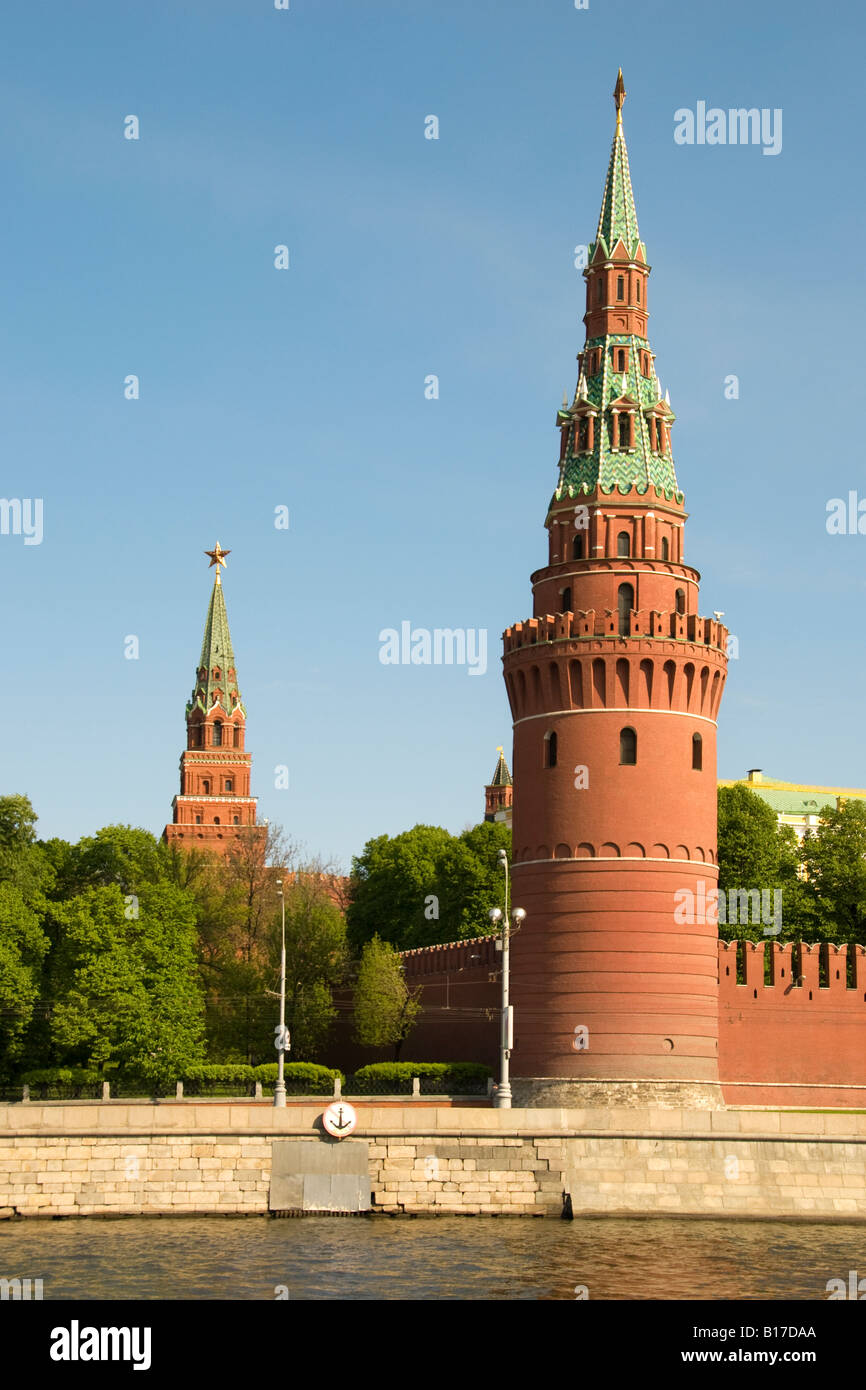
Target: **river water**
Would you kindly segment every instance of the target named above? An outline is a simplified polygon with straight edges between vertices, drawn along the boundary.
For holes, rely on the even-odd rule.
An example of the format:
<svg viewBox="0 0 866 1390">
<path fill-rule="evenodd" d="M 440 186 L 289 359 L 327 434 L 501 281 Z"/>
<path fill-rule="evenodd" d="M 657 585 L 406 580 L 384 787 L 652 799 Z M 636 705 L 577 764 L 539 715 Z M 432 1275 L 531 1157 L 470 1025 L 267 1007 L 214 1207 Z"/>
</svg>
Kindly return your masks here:
<svg viewBox="0 0 866 1390">
<path fill-rule="evenodd" d="M 574 1300 L 578 1293 L 595 1300 L 827 1300 L 827 1281 L 858 1269 L 866 1277 L 866 1226 L 853 1224 L 598 1218 L 567 1222 L 552 1218 L 377 1218 L 314 1217 L 290 1219 L 252 1217 L 20 1220 L 0 1223 L 0 1277 L 43 1278 L 44 1300 L 82 1299 L 151 1300 L 324 1300 Z"/>
</svg>

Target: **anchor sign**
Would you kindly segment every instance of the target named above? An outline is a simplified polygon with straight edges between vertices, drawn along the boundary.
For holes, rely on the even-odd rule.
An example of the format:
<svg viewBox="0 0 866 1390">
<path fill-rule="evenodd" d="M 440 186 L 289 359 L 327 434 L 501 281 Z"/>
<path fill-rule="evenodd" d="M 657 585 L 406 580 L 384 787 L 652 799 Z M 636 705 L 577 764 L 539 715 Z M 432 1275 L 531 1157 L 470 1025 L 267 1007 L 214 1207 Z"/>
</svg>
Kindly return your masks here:
<svg viewBox="0 0 866 1390">
<path fill-rule="evenodd" d="M 274 1030 L 275 1034 L 274 1047 L 279 1052 L 284 1053 L 290 1051 L 290 1036 L 288 1028 L 284 1025 L 277 1025 Z"/>
<path fill-rule="evenodd" d="M 357 1123 L 357 1116 L 353 1107 L 342 1101 L 336 1101 L 330 1105 L 323 1114 L 322 1119 L 323 1126 L 328 1134 L 335 1138 L 344 1138 L 353 1131 Z"/>
</svg>

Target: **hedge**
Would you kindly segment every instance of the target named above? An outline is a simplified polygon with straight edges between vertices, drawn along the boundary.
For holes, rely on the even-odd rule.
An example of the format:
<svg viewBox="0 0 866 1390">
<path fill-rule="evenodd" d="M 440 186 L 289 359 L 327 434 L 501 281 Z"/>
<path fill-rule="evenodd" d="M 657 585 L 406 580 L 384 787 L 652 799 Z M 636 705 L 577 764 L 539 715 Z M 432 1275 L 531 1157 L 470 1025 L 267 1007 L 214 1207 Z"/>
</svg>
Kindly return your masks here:
<svg viewBox="0 0 866 1390">
<path fill-rule="evenodd" d="M 53 1067 L 29 1071 L 18 1078 L 19 1084 L 38 1086 L 76 1086 L 97 1085 L 106 1080 L 119 1088 L 131 1083 L 142 1084 L 142 1079 L 134 1074 L 107 1069 L 103 1074 L 95 1069 L 76 1067 Z M 193 1064 L 184 1068 L 176 1080 L 194 1083 L 251 1083 L 260 1082 L 264 1085 L 275 1084 L 278 1074 L 278 1063 L 270 1063 L 257 1066 L 230 1063 L 226 1064 Z M 287 1081 L 308 1082 L 311 1093 L 331 1094 L 337 1076 L 342 1082 L 346 1080 L 341 1072 L 312 1063 L 294 1062 L 284 1064 L 284 1076 Z"/>
<path fill-rule="evenodd" d="M 65 1085 L 74 1086 L 97 1085 L 108 1078 L 95 1069 L 76 1067 L 54 1067 L 32 1070 L 20 1076 L 19 1083 L 31 1085 Z"/>
<path fill-rule="evenodd" d="M 440 1063 L 422 1062 L 385 1062 L 368 1064 L 360 1068 L 355 1074 L 355 1080 L 359 1082 L 378 1080 L 399 1081 L 410 1080 L 415 1077 L 424 1078 L 447 1078 L 456 1082 L 462 1081 L 483 1081 L 492 1075 L 492 1069 L 484 1064 L 469 1062 Z"/>
<path fill-rule="evenodd" d="M 187 1066 L 179 1080 L 205 1082 L 259 1082 L 270 1085 L 276 1082 L 278 1075 L 278 1062 L 254 1066 L 236 1063 L 214 1064 L 198 1064 Z M 286 1062 L 284 1066 L 284 1080 L 305 1080 L 319 1086 L 323 1094 L 333 1091 L 334 1080 L 339 1077 L 342 1083 L 345 1079 L 342 1072 L 316 1064 L 301 1062 Z"/>
</svg>

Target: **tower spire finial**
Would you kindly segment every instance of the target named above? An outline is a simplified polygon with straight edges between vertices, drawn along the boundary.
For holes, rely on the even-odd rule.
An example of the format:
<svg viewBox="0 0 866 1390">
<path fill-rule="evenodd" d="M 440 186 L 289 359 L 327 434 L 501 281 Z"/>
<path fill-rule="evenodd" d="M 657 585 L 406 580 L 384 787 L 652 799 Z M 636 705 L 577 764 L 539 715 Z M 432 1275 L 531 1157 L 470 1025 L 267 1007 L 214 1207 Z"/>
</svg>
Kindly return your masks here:
<svg viewBox="0 0 866 1390">
<path fill-rule="evenodd" d="M 618 75 L 615 88 L 613 93 L 617 112 L 617 125 L 620 126 L 622 122 L 622 107 L 626 94 L 621 67 L 618 71 Z"/>
<path fill-rule="evenodd" d="M 217 540 L 214 550 L 204 552 L 210 559 L 210 567 L 216 566 L 215 584 L 220 585 L 221 581 L 220 575 L 221 571 L 220 567 L 226 567 L 226 561 L 224 557 L 231 553 L 230 550 L 222 550 Z"/>
</svg>

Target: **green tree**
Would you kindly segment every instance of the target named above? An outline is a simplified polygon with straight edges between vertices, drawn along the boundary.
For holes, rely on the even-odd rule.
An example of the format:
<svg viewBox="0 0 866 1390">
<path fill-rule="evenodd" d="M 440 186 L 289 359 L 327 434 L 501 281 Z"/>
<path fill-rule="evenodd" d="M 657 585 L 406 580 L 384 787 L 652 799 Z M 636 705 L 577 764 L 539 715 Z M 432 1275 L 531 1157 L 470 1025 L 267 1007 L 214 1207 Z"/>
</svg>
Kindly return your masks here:
<svg viewBox="0 0 866 1390">
<path fill-rule="evenodd" d="M 488 912 L 501 898 L 501 873 L 496 862 L 499 848 L 510 849 L 510 831 L 504 826 L 487 822 L 455 837 L 440 827 L 419 825 L 394 837 L 383 835 L 369 841 L 360 856 L 353 858 L 348 917 L 349 942 L 356 953 L 375 935 L 402 950 L 488 933 Z"/>
<path fill-rule="evenodd" d="M 780 876 L 780 844 L 775 813 L 768 803 L 748 788 L 740 784 L 718 789 L 718 844 L 719 888 L 724 891 L 731 888 L 760 889 L 776 887 Z"/>
<path fill-rule="evenodd" d="M 291 1055 L 293 1060 L 315 1060 L 326 1039 L 337 1012 L 333 1004 L 332 989 L 343 980 L 348 955 L 345 924 L 342 914 L 329 895 L 326 873 L 316 864 L 297 871 L 284 881 L 286 940 L 286 1022 L 291 1035 Z M 277 918 L 272 935 L 271 977 L 275 982 L 270 996 L 276 1000 L 279 991 L 280 923 Z M 273 1015 L 272 1025 L 279 1020 Z"/>
<path fill-rule="evenodd" d="M 50 859 L 36 840 L 35 828 L 37 817 L 27 796 L 17 795 L 0 797 L 0 883 L 8 883 L 19 890 L 25 903 L 41 911 L 44 904 L 44 893 L 50 890 L 54 880 L 54 872 Z"/>
<path fill-rule="evenodd" d="M 103 1068 L 109 1061 L 154 1081 L 167 1082 L 181 1074 L 186 1065 L 203 1059 L 203 998 L 196 970 L 194 905 L 186 895 L 171 884 L 139 885 L 133 901 L 122 890 L 128 884 L 90 887 L 67 902 L 52 904 L 48 917 L 55 946 L 49 973 L 50 1029 L 58 1061 Z"/>
<path fill-rule="evenodd" d="M 32 1021 L 41 990 L 41 965 L 49 947 L 49 940 L 42 930 L 37 913 L 27 905 L 19 888 L 8 882 L 0 882 L 0 1072 L 8 1072 L 12 1064 L 20 1060 L 27 1031 Z"/>
<path fill-rule="evenodd" d="M 419 998 L 420 990 L 410 991 L 405 983 L 403 965 L 398 951 L 375 935 L 363 948 L 354 994 L 354 1022 L 356 1039 L 361 1045 L 373 1047 L 394 1046 L 394 1061 L 398 1060 L 402 1046 L 415 1024 L 421 1005 Z"/>
<path fill-rule="evenodd" d="M 428 939 L 439 910 L 438 868 L 443 853 L 451 841 L 450 833 L 439 827 L 418 825 L 394 837 L 382 835 L 368 841 L 361 855 L 352 859 L 351 899 L 347 916 L 349 942 L 357 953 L 376 933 L 400 949 L 407 949 Z"/>
<path fill-rule="evenodd" d="M 453 839 L 440 860 L 437 880 L 440 894 L 440 915 L 436 933 L 431 933 L 429 940 L 415 943 L 421 945 L 490 934 L 489 910 L 496 905 L 504 906 L 504 876 L 498 860 L 498 853 L 503 848 L 510 857 L 511 847 L 511 830 L 503 823 L 483 822 Z"/>
<path fill-rule="evenodd" d="M 70 847 L 68 855 L 59 858 L 57 866 L 57 896 L 70 897 L 89 888 L 117 885 L 123 894 L 137 894 L 144 885 L 162 882 L 169 878 L 167 848 L 147 830 L 126 825 L 112 825 L 100 829 L 94 836 L 84 837 L 75 845 Z"/>
<path fill-rule="evenodd" d="M 862 801 L 850 800 L 837 807 L 826 806 L 821 810 L 819 826 L 804 835 L 801 852 L 806 878 L 801 887 L 803 902 L 802 935 L 805 940 L 828 940 L 841 944 L 850 942 L 866 945 L 866 806 Z"/>
</svg>

